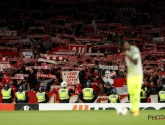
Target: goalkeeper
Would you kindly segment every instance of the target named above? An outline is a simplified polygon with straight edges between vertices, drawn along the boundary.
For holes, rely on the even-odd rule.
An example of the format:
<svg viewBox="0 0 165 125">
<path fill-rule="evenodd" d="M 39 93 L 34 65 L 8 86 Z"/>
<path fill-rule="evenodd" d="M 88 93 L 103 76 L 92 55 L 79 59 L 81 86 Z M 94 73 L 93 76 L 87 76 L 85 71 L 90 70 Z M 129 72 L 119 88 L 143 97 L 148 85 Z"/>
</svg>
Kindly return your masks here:
<svg viewBox="0 0 165 125">
<path fill-rule="evenodd" d="M 143 77 L 143 73 L 141 57 L 139 49 L 135 46 L 130 45 L 128 42 L 129 41 L 121 41 L 120 45 L 121 49 L 125 55 L 125 57 L 127 68 L 127 78 L 128 92 L 130 96 L 131 109 L 133 116 L 138 116 L 139 114 L 140 95 L 142 82 Z"/>
</svg>

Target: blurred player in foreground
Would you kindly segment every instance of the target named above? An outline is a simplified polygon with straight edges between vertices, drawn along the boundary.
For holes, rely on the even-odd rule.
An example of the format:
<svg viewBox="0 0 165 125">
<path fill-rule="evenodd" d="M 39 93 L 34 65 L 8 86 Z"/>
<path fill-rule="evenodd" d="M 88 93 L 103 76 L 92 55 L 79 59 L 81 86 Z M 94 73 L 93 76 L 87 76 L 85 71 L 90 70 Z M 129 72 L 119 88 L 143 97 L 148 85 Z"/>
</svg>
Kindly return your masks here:
<svg viewBox="0 0 165 125">
<path fill-rule="evenodd" d="M 140 50 L 135 46 L 130 45 L 128 42 L 129 41 L 121 41 L 120 45 L 121 47 L 121 49 L 125 55 L 125 57 L 127 68 L 127 80 L 128 90 L 130 97 L 130 101 L 132 109 L 131 109 L 133 116 L 137 116 L 139 115 L 139 111 L 140 95 L 142 82 L 143 76 L 142 62 L 141 59 Z"/>
</svg>

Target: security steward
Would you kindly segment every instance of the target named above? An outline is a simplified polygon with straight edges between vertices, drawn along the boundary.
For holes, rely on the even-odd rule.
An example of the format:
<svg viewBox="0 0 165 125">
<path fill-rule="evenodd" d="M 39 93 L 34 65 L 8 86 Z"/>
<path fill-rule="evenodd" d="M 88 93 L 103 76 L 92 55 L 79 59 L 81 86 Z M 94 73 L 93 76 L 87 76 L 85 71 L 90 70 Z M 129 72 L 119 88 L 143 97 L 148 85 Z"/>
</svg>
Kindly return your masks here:
<svg viewBox="0 0 165 125">
<path fill-rule="evenodd" d="M 95 91 L 94 91 L 92 87 L 91 89 L 91 82 L 89 81 L 87 81 L 86 86 L 79 95 L 80 100 L 84 103 L 91 103 L 95 102 L 96 98 L 97 100 L 97 95 Z"/>
<path fill-rule="evenodd" d="M 59 89 L 59 90 L 58 94 L 59 92 L 60 103 L 69 103 L 70 95 L 71 95 L 70 92 L 67 87 L 67 83 L 66 82 L 62 82 L 61 85 L 61 89 Z"/>
<path fill-rule="evenodd" d="M 149 89 L 144 85 L 146 84 L 142 84 L 141 92 L 140 95 L 141 99 L 141 103 L 147 103 L 147 99 L 150 95 Z"/>
<path fill-rule="evenodd" d="M 120 103 L 120 99 L 118 95 L 117 94 L 115 89 L 112 90 L 113 93 L 110 95 L 109 95 L 108 99 L 108 103 Z"/>
<path fill-rule="evenodd" d="M 163 85 L 163 89 L 159 92 L 158 97 L 159 102 L 161 103 L 165 103 L 165 85 Z"/>
<path fill-rule="evenodd" d="M 12 89 L 10 87 L 9 89 L 9 84 L 5 84 L 4 89 L 3 88 L 1 92 L 2 96 L 2 103 L 12 103 L 12 101 L 14 97 L 14 93 Z"/>
<path fill-rule="evenodd" d="M 44 87 L 42 86 L 39 87 L 39 92 L 36 93 L 37 102 L 40 103 L 47 103 L 49 101 L 49 97 L 45 91 L 44 93 Z"/>
<path fill-rule="evenodd" d="M 24 90 L 24 86 L 20 85 L 22 86 L 19 86 L 18 93 L 17 91 L 15 95 L 16 97 L 16 103 L 28 103 L 29 97 L 28 98 L 28 93 Z"/>
</svg>

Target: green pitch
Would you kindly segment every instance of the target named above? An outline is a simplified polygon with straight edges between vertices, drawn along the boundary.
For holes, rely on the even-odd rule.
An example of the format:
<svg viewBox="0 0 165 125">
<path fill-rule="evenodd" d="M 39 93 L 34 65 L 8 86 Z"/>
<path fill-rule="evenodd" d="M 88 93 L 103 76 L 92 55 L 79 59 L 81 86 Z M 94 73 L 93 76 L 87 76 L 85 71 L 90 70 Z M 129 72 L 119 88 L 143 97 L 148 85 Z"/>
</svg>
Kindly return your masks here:
<svg viewBox="0 0 165 125">
<path fill-rule="evenodd" d="M 165 120 L 148 120 L 148 115 L 165 115 L 165 110 L 161 110 L 157 111 L 155 110 L 150 110 L 140 111 L 140 116 L 136 117 L 131 116 L 129 113 L 125 116 L 121 116 L 117 115 L 115 110 L 111 110 L 107 111 L 14 111 L 10 112 L 4 111 L 0 111 L 0 125 L 163 125 L 165 122 Z"/>
</svg>

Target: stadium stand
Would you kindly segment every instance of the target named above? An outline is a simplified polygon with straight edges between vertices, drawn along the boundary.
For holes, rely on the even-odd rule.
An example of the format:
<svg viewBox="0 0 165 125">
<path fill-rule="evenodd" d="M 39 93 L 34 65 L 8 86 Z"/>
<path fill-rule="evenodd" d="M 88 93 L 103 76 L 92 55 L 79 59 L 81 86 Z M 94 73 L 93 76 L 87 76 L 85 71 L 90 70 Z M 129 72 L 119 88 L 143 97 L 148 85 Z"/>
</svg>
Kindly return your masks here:
<svg viewBox="0 0 165 125">
<path fill-rule="evenodd" d="M 44 83 L 45 90 L 46 90 L 51 98 L 50 103 L 58 102 L 58 90 L 62 81 L 66 81 L 70 90 L 72 91 L 72 97 L 71 102 L 75 102 L 78 94 L 82 91 L 81 84 L 79 81 L 78 74 L 83 65 L 87 65 L 86 80 L 92 80 L 92 86 L 99 96 L 100 97 L 96 102 L 103 102 L 107 101 L 108 89 L 104 75 L 106 70 L 110 70 L 109 78 L 109 82 L 115 87 L 123 102 L 127 102 L 126 68 L 123 55 L 120 51 L 119 46 L 119 42 L 122 40 L 128 40 L 132 45 L 136 45 L 140 48 L 143 61 L 144 73 L 144 79 L 142 82 L 149 88 L 153 90 L 151 94 L 152 95 L 148 100 L 152 102 L 152 97 L 155 98 L 165 82 L 165 46 L 164 42 L 165 34 L 165 22 L 164 18 L 165 0 L 138 0 L 138 2 L 131 0 L 124 0 L 121 2 L 117 0 L 86 0 L 76 1 L 72 0 L 56 1 L 48 2 L 36 0 L 29 0 L 25 1 L 19 0 L 6 0 L 4 1 L 0 1 L 0 70 L 1 68 L 0 76 L 1 80 L 0 85 L 0 89 L 2 89 L 5 83 L 9 83 L 12 89 L 16 92 L 20 85 L 24 85 L 30 96 L 29 103 L 36 103 L 35 95 L 41 83 Z M 34 87 L 35 92 L 31 91 Z"/>
</svg>

